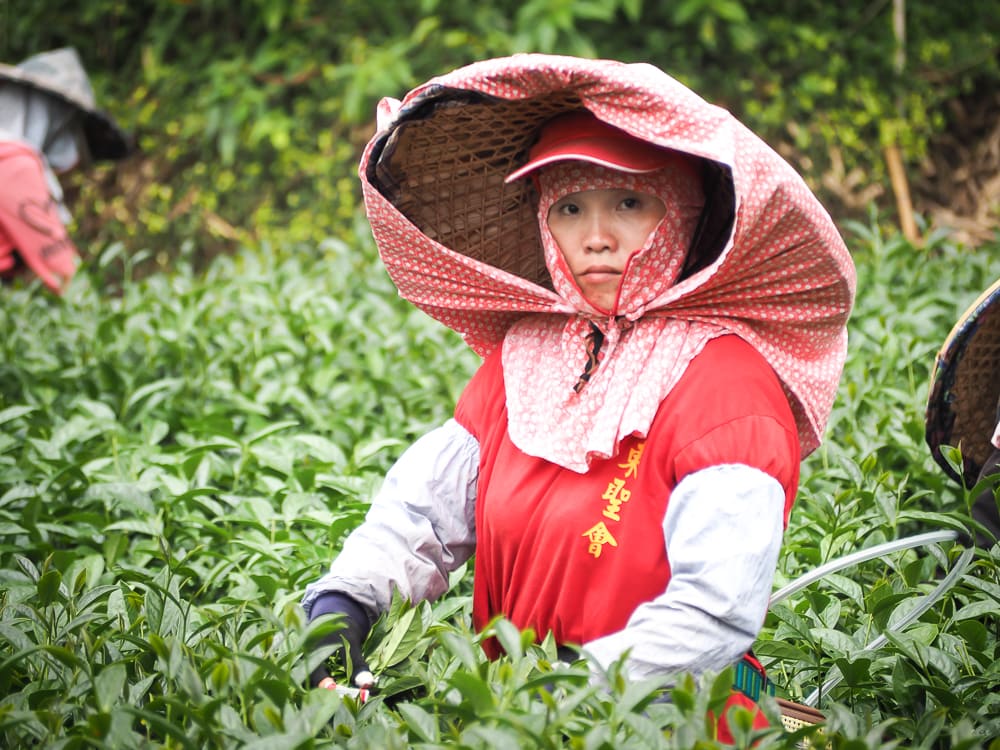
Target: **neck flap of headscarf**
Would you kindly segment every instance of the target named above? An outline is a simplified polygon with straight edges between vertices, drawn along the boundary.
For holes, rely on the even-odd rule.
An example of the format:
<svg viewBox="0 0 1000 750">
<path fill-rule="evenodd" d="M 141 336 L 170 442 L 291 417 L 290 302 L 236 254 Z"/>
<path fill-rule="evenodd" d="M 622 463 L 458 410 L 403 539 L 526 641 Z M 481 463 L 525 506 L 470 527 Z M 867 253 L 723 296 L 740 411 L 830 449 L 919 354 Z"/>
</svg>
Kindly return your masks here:
<svg viewBox="0 0 1000 750">
<path fill-rule="evenodd" d="M 591 461 L 615 455 L 619 441 L 630 434 L 645 435 L 663 397 L 669 392 L 706 341 L 722 332 L 717 325 L 686 322 L 680 319 L 646 314 L 656 309 L 659 299 L 672 288 L 681 270 L 704 203 L 700 179 L 691 166 L 679 160 L 678 166 L 644 174 L 629 174 L 581 162 L 566 162 L 544 169 L 538 178 L 541 190 L 538 217 L 545 257 L 556 293 L 578 312 L 574 315 L 527 316 L 512 326 L 503 342 L 503 362 L 510 438 L 520 450 L 579 472 L 586 471 Z M 631 190 L 658 196 L 667 210 L 642 247 L 634 252 L 625 265 L 615 309 L 608 314 L 595 309 L 582 295 L 549 228 L 547 218 L 552 205 L 569 194 L 598 189 Z"/>
</svg>

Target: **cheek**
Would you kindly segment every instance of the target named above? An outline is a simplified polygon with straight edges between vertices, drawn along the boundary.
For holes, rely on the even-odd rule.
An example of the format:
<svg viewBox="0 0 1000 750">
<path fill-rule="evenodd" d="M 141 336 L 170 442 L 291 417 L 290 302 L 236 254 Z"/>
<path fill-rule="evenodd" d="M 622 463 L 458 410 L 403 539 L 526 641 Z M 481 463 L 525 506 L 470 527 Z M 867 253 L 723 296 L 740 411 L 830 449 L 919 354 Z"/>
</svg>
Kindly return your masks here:
<svg viewBox="0 0 1000 750">
<path fill-rule="evenodd" d="M 659 225 L 663 217 L 663 213 L 649 217 L 647 221 L 638 229 L 637 236 L 638 247 L 644 246 Z"/>
<path fill-rule="evenodd" d="M 572 246 L 572 232 L 568 230 L 565 226 L 559 226 L 558 223 L 554 226 L 550 223 L 548 229 L 557 247 L 565 258 L 568 251 Z"/>
<path fill-rule="evenodd" d="M 642 248 L 648 240 L 653 229 L 655 228 L 655 224 L 651 225 L 644 223 L 630 226 L 625 232 L 625 243 L 629 252 L 634 252 Z"/>
</svg>

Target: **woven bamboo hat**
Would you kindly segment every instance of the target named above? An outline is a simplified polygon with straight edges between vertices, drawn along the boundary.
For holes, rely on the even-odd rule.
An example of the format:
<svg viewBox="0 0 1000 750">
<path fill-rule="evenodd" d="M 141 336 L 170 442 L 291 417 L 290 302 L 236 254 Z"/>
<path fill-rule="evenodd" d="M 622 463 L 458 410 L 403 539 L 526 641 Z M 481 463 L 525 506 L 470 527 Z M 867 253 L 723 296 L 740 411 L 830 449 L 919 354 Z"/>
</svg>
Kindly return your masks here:
<svg viewBox="0 0 1000 750">
<path fill-rule="evenodd" d="M 948 475 L 969 487 L 973 486 L 983 466 L 993 451 L 990 441 L 996 425 L 1000 403 L 1000 278 L 972 303 L 951 330 L 936 359 L 926 413 L 926 439 L 935 459 Z M 943 445 L 958 446 L 962 451 L 963 469 L 961 477 L 947 462 L 940 451 Z"/>
<path fill-rule="evenodd" d="M 76 50 L 72 48 L 61 48 L 34 55 L 16 65 L 0 64 L 0 81 L 4 80 L 32 88 L 58 98 L 77 108 L 84 116 L 83 127 L 91 157 L 95 160 L 113 160 L 125 157 L 130 149 L 130 140 L 109 114 L 98 109 L 91 84 Z"/>
<path fill-rule="evenodd" d="M 538 197 L 534 181 L 518 179 L 531 169 L 529 153 L 543 124 L 557 117 L 584 116 L 588 103 L 577 89 L 546 91 L 541 84 L 538 96 L 506 99 L 477 92 L 456 90 L 434 82 L 416 89 L 390 117 L 391 125 L 372 138 L 360 168 L 365 187 L 372 186 L 426 237 L 454 251 L 551 290 L 552 283 L 544 261 L 536 212 Z M 733 178 L 729 166 L 709 159 L 699 159 L 706 195 L 706 206 L 684 270 L 684 277 L 708 265 L 717 257 L 732 230 L 735 218 Z M 681 144 L 665 148 L 664 163 L 674 163 L 685 150 Z"/>
<path fill-rule="evenodd" d="M 370 160 L 368 180 L 429 238 L 457 252 L 513 274 L 545 288 L 551 288 L 551 280 L 544 261 L 536 214 L 537 195 L 531 181 L 507 183 L 506 177 L 523 165 L 540 126 L 550 118 L 584 107 L 575 92 L 534 99 L 505 101 L 471 92 L 450 92 L 435 86 L 401 112 L 397 126 L 378 143 L 378 154 Z"/>
</svg>

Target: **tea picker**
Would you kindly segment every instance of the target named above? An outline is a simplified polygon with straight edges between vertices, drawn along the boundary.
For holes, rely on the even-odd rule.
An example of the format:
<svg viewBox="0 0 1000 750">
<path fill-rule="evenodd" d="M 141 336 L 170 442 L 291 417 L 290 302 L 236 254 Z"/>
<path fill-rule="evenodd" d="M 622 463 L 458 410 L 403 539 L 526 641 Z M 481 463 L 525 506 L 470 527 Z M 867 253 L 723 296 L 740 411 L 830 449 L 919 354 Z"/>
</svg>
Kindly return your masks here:
<svg viewBox="0 0 1000 750">
<path fill-rule="evenodd" d="M 37 54 L 16 65 L 0 64 L 0 278 L 9 278 L 23 270 L 31 270 L 51 290 L 60 295 L 76 271 L 79 255 L 65 227 L 72 217 L 63 202 L 62 189 L 56 176 L 87 165 L 92 161 L 123 159 L 130 147 L 126 135 L 110 116 L 96 107 L 93 90 L 76 50 L 69 47 Z"/>
<path fill-rule="evenodd" d="M 970 489 L 991 475 L 1000 474 L 1000 278 L 969 306 L 954 325 L 936 357 L 926 411 L 926 439 L 934 458 L 949 477 Z M 978 545 L 991 547 L 1000 537 L 1000 512 L 995 494 L 1000 484 L 994 482 L 982 489 L 972 503 L 972 517 L 981 526 L 976 533 Z M 946 455 L 945 445 L 960 449 L 961 461 L 956 467 Z"/>
<path fill-rule="evenodd" d="M 651 65 L 544 55 L 518 55 L 461 67 L 380 105 L 379 129 L 365 150 L 360 170 L 366 208 L 381 259 L 402 296 L 463 337 L 484 362 L 463 392 L 453 418 L 416 441 L 391 468 L 362 525 L 350 534 L 328 573 L 308 587 L 302 604 L 312 617 L 339 613 L 363 635 L 396 595 L 412 601 L 435 599 L 447 590 L 450 574 L 474 554 L 473 624 L 481 631 L 496 615 L 586 653 L 595 678 L 626 653 L 625 672 L 634 681 L 741 666 L 748 686 L 761 669 L 748 652 L 764 620 L 781 540 L 797 487 L 800 459 L 820 444 L 846 354 L 846 323 L 854 295 L 854 265 L 832 220 L 793 168 L 737 120 Z M 741 680 L 729 699 L 766 723 Z M 486 639 L 487 655 L 498 656 L 499 643 Z"/>
</svg>

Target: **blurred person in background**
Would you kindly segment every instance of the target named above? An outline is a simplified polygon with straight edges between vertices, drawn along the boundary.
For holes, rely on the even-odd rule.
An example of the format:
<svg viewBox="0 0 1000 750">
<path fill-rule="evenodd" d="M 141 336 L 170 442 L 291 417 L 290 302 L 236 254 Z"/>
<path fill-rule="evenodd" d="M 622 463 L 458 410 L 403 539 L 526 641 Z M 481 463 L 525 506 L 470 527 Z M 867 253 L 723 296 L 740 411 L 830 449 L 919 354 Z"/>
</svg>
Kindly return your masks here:
<svg viewBox="0 0 1000 750">
<path fill-rule="evenodd" d="M 949 476 L 970 490 L 991 475 L 998 479 L 981 490 L 972 502 L 971 515 L 976 524 L 975 535 L 978 546 L 989 548 L 1000 539 L 1000 511 L 995 493 L 1000 487 L 1000 278 L 969 306 L 953 327 L 936 358 L 926 414 L 926 439 L 934 458 Z M 960 448 L 963 464 L 956 469 L 946 458 L 941 449 L 946 445 Z"/>
<path fill-rule="evenodd" d="M 62 189 L 56 176 L 98 161 L 121 159 L 130 151 L 127 137 L 111 117 L 96 108 L 92 87 L 77 52 L 71 47 L 36 54 L 16 65 L 0 64 L 0 278 L 7 279 L 26 271 L 33 273 L 53 292 L 61 294 L 73 276 L 79 263 L 79 254 L 66 228 L 72 217 L 64 204 Z"/>
</svg>

